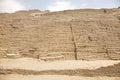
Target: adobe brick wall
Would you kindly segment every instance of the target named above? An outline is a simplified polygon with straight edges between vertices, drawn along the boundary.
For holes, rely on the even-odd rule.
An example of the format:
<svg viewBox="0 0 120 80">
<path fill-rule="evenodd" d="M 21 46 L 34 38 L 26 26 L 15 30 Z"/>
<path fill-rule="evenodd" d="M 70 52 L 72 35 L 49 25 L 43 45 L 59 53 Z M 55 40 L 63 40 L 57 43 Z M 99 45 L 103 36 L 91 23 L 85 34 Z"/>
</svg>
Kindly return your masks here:
<svg viewBox="0 0 120 80">
<path fill-rule="evenodd" d="M 73 33 L 75 44 L 76 44 L 76 48 L 78 59 L 86 60 L 107 59 L 120 59 L 120 9 L 101 9 L 97 10 L 89 9 L 81 10 L 72 10 L 57 12 L 50 12 L 40 15 L 36 16 L 32 16 L 30 15 L 36 13 L 40 13 L 42 12 L 37 10 L 29 11 L 21 11 L 14 13 L 10 14 L 4 13 L 6 14 L 0 14 L 0 55 L 4 56 L 4 54 L 7 54 L 10 50 L 12 55 L 15 49 L 15 51 L 16 51 L 24 57 L 33 57 L 37 58 L 38 55 L 46 56 L 49 53 L 54 53 L 64 55 L 66 60 L 73 59 L 75 59 L 74 48 L 75 50 L 72 39 L 72 35 Z M 70 24 L 72 27 L 72 33 L 71 35 Z"/>
</svg>

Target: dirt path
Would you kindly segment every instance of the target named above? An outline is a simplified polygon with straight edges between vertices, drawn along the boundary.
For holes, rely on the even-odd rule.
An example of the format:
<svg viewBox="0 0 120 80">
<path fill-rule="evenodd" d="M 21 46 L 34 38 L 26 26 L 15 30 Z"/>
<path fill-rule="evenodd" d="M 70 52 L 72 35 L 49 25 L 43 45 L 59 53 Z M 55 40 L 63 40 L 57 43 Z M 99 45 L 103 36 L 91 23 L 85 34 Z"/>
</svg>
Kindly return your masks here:
<svg viewBox="0 0 120 80">
<path fill-rule="evenodd" d="M 67 70 L 82 69 L 86 69 L 93 70 L 97 69 L 101 67 L 105 67 L 115 65 L 113 64 L 118 64 L 120 61 L 105 60 L 91 61 L 62 61 L 46 62 L 38 61 L 34 59 L 26 58 L 21 58 L 19 59 L 0 59 L 0 65 L 2 68 L 9 69 L 20 69 L 31 70 L 38 71 L 53 70 Z"/>
<path fill-rule="evenodd" d="M 16 75 L 12 74 L 14 75 L 2 75 L 0 76 L 0 80 L 120 80 L 120 77 L 104 77 L 106 76 L 102 77 L 97 76 L 99 77 L 89 77 L 75 76 L 70 76 L 56 75 L 44 75 L 34 76 L 32 75 L 28 76 L 20 75 Z"/>
</svg>

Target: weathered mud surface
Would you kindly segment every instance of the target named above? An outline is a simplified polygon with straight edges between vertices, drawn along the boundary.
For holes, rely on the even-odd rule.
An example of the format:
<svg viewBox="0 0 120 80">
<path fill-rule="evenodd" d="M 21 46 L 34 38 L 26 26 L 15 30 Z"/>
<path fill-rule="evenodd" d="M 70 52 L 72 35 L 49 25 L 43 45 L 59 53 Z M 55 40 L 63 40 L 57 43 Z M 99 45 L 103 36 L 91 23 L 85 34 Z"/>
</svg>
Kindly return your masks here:
<svg viewBox="0 0 120 80">
<path fill-rule="evenodd" d="M 78 10 L 72 10 L 57 12 L 42 12 L 37 10 L 25 11 L 21 11 L 14 13 L 10 14 L 4 13 L 5 14 L 0 14 L 0 56 L 1 58 L 5 57 L 9 58 L 28 57 L 38 58 L 44 60 L 73 60 L 77 59 L 84 60 L 100 60 L 107 59 L 116 60 L 120 59 L 120 10 L 119 8 L 117 9 L 102 9 L 96 10 L 92 9 Z"/>
</svg>

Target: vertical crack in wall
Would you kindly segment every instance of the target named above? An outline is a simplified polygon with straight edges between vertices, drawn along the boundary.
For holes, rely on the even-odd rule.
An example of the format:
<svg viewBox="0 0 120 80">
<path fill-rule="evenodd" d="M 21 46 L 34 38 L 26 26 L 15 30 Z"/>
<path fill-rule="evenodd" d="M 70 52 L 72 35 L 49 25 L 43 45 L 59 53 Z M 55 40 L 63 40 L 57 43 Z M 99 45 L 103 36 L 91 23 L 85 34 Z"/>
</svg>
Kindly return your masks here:
<svg viewBox="0 0 120 80">
<path fill-rule="evenodd" d="M 74 47 L 72 48 L 74 48 L 75 60 L 78 60 L 77 53 L 77 48 L 74 35 L 73 33 L 73 29 L 71 24 L 70 24 L 71 36 L 72 38 L 71 39 Z"/>
<path fill-rule="evenodd" d="M 111 51 L 109 50 L 107 45 L 108 45 L 106 41 L 105 40 L 105 45 L 106 53 L 107 57 L 111 60 L 113 60 L 111 56 L 110 55 Z"/>
<path fill-rule="evenodd" d="M 111 51 L 107 50 L 106 49 L 106 53 L 107 57 L 111 60 L 115 60 L 110 56 Z"/>
</svg>

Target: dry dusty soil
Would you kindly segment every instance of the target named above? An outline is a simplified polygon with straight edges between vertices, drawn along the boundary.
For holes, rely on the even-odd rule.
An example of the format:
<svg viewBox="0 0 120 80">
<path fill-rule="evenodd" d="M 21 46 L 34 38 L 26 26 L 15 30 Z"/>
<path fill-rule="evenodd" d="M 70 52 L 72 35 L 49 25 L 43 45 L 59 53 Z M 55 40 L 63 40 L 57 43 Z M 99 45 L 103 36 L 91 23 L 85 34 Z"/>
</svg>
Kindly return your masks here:
<svg viewBox="0 0 120 80">
<path fill-rule="evenodd" d="M 38 76 L 29 75 L 31 76 L 17 75 L 6 75 L 8 76 L 3 75 L 1 77 L 0 75 L 0 80 L 120 80 L 120 78 L 118 77 L 98 77 L 100 76 L 96 77 L 89 77 L 75 76 L 69 76 L 55 75 L 43 75 L 41 76 L 42 75 Z"/>
<path fill-rule="evenodd" d="M 36 60 L 38 59 L 26 58 L 21 58 L 17 59 L 0 59 L 0 68 L 1 66 L 0 73 L 0 80 L 120 80 L 120 61 L 109 60 L 105 60 L 89 61 L 84 61 L 80 60 L 76 61 L 75 60 L 63 61 L 46 61 L 48 62 L 40 61 Z"/>
</svg>

